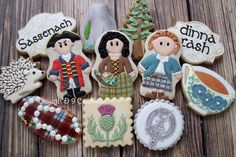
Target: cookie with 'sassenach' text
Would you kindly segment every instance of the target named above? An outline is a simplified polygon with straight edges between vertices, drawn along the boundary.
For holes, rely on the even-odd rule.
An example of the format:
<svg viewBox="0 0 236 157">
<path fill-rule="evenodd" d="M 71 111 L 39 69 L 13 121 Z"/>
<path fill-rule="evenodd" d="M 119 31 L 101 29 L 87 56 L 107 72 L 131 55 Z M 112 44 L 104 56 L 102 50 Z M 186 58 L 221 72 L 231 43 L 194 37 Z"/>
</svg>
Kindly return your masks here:
<svg viewBox="0 0 236 157">
<path fill-rule="evenodd" d="M 215 72 L 211 70 L 201 66 L 193 66 L 189 64 L 184 64 L 182 68 L 183 73 L 182 86 L 183 92 L 188 102 L 188 106 L 198 113 L 199 114 L 203 116 L 220 113 L 226 109 L 231 105 L 235 98 L 235 91 L 231 85 L 221 76 Z"/>
<path fill-rule="evenodd" d="M 168 28 L 168 31 L 170 31 L 176 34 L 181 38 L 182 42 L 183 51 L 181 56 L 184 61 L 191 64 L 200 64 L 204 63 L 209 64 L 213 64 L 213 63 L 217 57 L 218 58 L 223 55 L 224 51 L 224 47 L 220 41 L 220 36 L 212 31 L 208 26 L 202 23 L 197 21 L 183 22 L 178 21 L 174 27 Z"/>
<path fill-rule="evenodd" d="M 100 98 L 96 100 L 91 99 L 83 101 L 83 124 L 84 130 L 83 128 L 84 135 L 83 139 L 86 147 L 102 147 L 121 146 L 132 145 L 133 141 L 132 126 L 131 127 L 132 122 L 133 122 L 131 118 L 133 114 L 131 111 L 132 107 L 131 98 L 124 98 L 122 97 L 118 99 L 117 98 L 109 99 L 110 98 L 102 99 Z"/>
<path fill-rule="evenodd" d="M 184 121 L 182 113 L 176 105 L 168 101 L 155 99 L 157 100 L 152 100 L 142 105 L 135 116 L 134 125 L 135 134 L 136 134 L 138 140 L 146 147 L 151 150 L 165 150 L 171 147 L 176 144 L 182 135 L 183 133 L 184 125 Z"/>
<path fill-rule="evenodd" d="M 75 29 L 76 27 L 76 22 L 74 18 L 63 16 L 65 15 L 61 12 L 57 13 L 41 13 L 34 16 L 29 20 L 25 27 L 19 30 L 18 33 L 19 37 L 16 42 L 16 47 L 19 52 L 23 54 L 27 54 L 31 57 L 42 56 L 46 56 L 47 44 L 48 40 L 56 33 L 59 33 L 63 31 L 71 31 Z"/>
</svg>

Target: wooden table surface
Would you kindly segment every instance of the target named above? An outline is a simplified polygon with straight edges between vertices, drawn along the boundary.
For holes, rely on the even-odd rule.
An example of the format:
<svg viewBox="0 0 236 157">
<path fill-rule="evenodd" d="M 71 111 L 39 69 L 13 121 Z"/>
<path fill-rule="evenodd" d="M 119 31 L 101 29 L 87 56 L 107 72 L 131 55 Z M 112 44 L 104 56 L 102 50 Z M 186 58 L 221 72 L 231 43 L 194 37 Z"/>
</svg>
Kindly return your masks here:
<svg viewBox="0 0 236 157">
<path fill-rule="evenodd" d="M 188 108 L 179 84 L 178 84 L 174 102 L 178 105 L 184 114 L 185 122 L 185 128 L 184 133 L 181 139 L 174 147 L 164 151 L 150 151 L 134 139 L 134 144 L 131 146 L 111 148 L 96 149 L 86 148 L 83 145 L 82 140 L 70 145 L 63 145 L 53 144 L 38 137 L 29 129 L 25 127 L 17 115 L 17 105 L 13 105 L 3 100 L 2 95 L 0 99 L 0 156 L 19 157 L 91 157 L 95 156 L 100 157 L 127 157 L 138 156 L 142 157 L 146 156 L 150 157 L 154 156 L 169 157 L 200 157 L 204 156 L 211 157 L 236 157 L 236 106 L 235 102 L 231 107 L 221 114 L 213 116 L 205 117 L 198 116 Z M 232 79 L 236 72 L 236 65 L 235 61 L 236 51 L 236 0 L 149 0 L 148 4 L 154 21 L 157 25 L 156 29 L 164 29 L 175 25 L 176 21 L 186 21 L 195 20 L 200 21 L 206 24 L 215 32 L 219 33 L 223 44 L 225 48 L 225 54 L 211 66 L 205 66 L 217 72 L 233 85 Z M 121 28 L 127 12 L 132 4 L 132 0 L 0 0 L 0 65 L 7 65 L 11 59 L 15 59 L 19 58 L 15 45 L 17 37 L 17 30 L 23 27 L 30 18 L 36 14 L 44 12 L 58 12 L 62 11 L 65 15 L 74 17 L 77 22 L 77 31 L 78 33 L 88 8 L 93 2 L 103 2 L 109 4 L 109 9 L 111 14 L 115 19 L 119 28 Z M 56 98 L 55 85 L 44 79 L 44 86 L 34 93 L 50 100 Z M 139 95 L 138 90 L 141 81 L 140 77 L 135 83 L 135 88 L 136 92 L 133 101 L 133 109 L 134 115 L 145 100 Z M 66 105 L 65 107 L 81 117 L 81 111 L 82 107 L 79 105 Z M 48 58 L 40 58 L 35 61 L 41 61 L 41 68 L 46 70 L 48 63 Z M 91 97 L 96 98 L 98 86 L 93 79 L 93 92 L 87 98 Z M 94 62 L 95 56 L 89 56 Z"/>
</svg>

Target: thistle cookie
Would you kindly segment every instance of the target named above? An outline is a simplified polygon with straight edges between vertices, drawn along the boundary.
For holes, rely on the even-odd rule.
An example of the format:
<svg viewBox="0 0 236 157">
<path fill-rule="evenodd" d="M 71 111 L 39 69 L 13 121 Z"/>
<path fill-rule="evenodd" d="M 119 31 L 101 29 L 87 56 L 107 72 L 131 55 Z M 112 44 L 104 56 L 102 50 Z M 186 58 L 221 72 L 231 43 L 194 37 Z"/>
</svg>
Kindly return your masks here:
<svg viewBox="0 0 236 157">
<path fill-rule="evenodd" d="M 203 116 L 219 113 L 223 111 L 231 105 L 235 98 L 235 92 L 232 86 L 221 76 L 215 72 L 209 69 L 205 68 L 201 66 L 193 66 L 188 64 L 184 64 L 182 68 L 183 72 L 182 87 L 184 94 L 188 102 L 188 106 L 198 113 L 199 114 Z"/>
<path fill-rule="evenodd" d="M 213 64 L 214 60 L 219 57 L 224 54 L 224 48 L 221 42 L 220 41 L 220 37 L 217 33 L 212 32 L 210 28 L 204 24 L 200 22 L 195 21 L 191 21 L 189 22 L 177 22 L 175 26 L 168 29 L 168 31 L 170 31 L 178 35 L 181 39 L 182 41 L 183 51 L 181 56 L 184 61 L 191 64 L 199 64 L 204 63 Z"/>
<path fill-rule="evenodd" d="M 144 43 L 148 36 L 154 31 L 155 25 L 152 21 L 151 11 L 150 10 L 147 5 L 147 2 L 142 0 L 134 0 L 133 6 L 132 7 L 129 12 L 124 24 L 124 28 L 119 31 L 121 31 L 125 33 L 128 36 L 134 41 L 133 48 L 132 58 L 136 61 L 140 61 L 144 55 L 145 49 Z"/>
<path fill-rule="evenodd" d="M 82 43 L 79 36 L 73 32 L 65 31 L 60 34 L 56 33 L 50 39 L 47 44 L 47 54 L 49 58 L 50 62 L 47 72 L 48 79 L 53 82 L 54 82 L 57 88 L 57 94 L 58 98 L 63 99 L 67 99 L 78 98 L 83 96 L 91 92 L 92 88 L 91 83 L 89 76 L 91 71 L 91 61 L 83 54 L 82 49 Z"/>
<path fill-rule="evenodd" d="M 76 27 L 76 22 L 74 18 L 63 16 L 65 15 L 61 12 L 57 13 L 41 13 L 34 16 L 29 20 L 25 27 L 18 31 L 19 38 L 17 39 L 16 43 L 16 47 L 18 51 L 24 54 L 28 54 L 30 57 L 41 56 L 46 56 L 47 47 L 47 43 L 50 38 L 56 33 L 58 33 L 64 31 L 71 31 L 75 29 Z"/>
<path fill-rule="evenodd" d="M 175 87 L 177 83 L 178 83 L 182 76 L 181 67 L 179 63 L 179 58 L 181 54 L 181 43 L 176 35 L 166 30 L 160 30 L 151 34 L 146 41 L 145 46 L 146 52 L 143 58 L 138 65 L 139 72 L 142 77 L 142 83 L 140 87 L 140 94 L 145 97 L 149 99 L 167 99 L 172 100 L 175 95 Z"/>
<path fill-rule="evenodd" d="M 183 116 L 181 111 L 174 104 L 167 101 L 161 100 L 154 100 L 147 102 L 143 105 L 141 107 L 135 117 L 134 124 L 135 133 L 137 137 L 137 138 L 144 146 L 149 148 L 151 150 L 165 150 L 175 145 L 182 135 L 183 134 L 184 124 Z"/>
<path fill-rule="evenodd" d="M 74 142 L 78 139 L 80 138 L 80 131 L 81 133 L 80 123 L 77 117 L 72 114 L 71 113 L 71 112 L 64 109 L 58 104 L 53 103 L 41 98 L 37 96 L 30 96 L 25 98 L 20 102 L 18 111 L 18 115 L 24 123 L 27 126 L 33 130 L 37 135 L 54 143 L 69 144 Z"/>
<path fill-rule="evenodd" d="M 40 70 L 36 67 L 36 63 L 31 62 L 29 59 L 25 59 L 21 56 L 19 59 L 15 61 L 15 60 L 11 61 L 9 66 L 2 66 L 1 68 L 2 72 L 0 75 L 0 91 L 3 95 L 5 100 L 10 100 L 13 104 L 34 92 L 34 91 L 42 86 L 42 82 L 39 81 L 45 78 L 45 72 L 41 70 Z"/>
<path fill-rule="evenodd" d="M 103 98 L 110 97 L 108 98 L 119 97 L 133 97 L 133 82 L 137 77 L 138 71 L 134 63 L 131 58 L 132 47 L 132 43 L 129 39 L 124 33 L 117 31 L 108 31 L 100 36 L 96 43 L 95 49 L 96 55 L 96 59 L 95 63 L 93 67 L 92 74 L 93 78 L 98 81 L 99 85 L 99 91 L 98 95 Z"/>
<path fill-rule="evenodd" d="M 110 98 L 102 99 L 100 98 L 96 100 L 84 100 L 83 112 L 84 112 L 83 116 L 84 136 L 83 138 L 85 143 L 85 147 L 102 147 L 119 146 L 132 145 L 133 141 L 132 138 L 133 136 L 131 123 L 132 125 L 132 113 L 131 111 L 132 107 L 131 102 L 131 98 L 122 98 L 116 99 L 118 98 L 108 99 Z"/>
<path fill-rule="evenodd" d="M 90 6 L 86 17 L 81 27 L 80 32 L 81 37 L 83 42 L 83 49 L 85 52 L 86 53 L 94 53 L 94 49 L 96 41 L 100 35 L 107 31 L 112 30 L 116 30 L 116 23 L 113 17 L 110 16 L 108 8 L 106 4 L 99 4 L 95 3 Z"/>
</svg>

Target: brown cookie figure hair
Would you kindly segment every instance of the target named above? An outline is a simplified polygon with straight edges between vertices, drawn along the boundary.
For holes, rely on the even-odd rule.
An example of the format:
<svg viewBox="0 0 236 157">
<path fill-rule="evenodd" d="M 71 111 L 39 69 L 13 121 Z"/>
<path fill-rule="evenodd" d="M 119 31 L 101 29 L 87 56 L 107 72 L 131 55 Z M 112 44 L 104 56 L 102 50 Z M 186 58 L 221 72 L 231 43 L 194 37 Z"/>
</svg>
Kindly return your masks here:
<svg viewBox="0 0 236 157">
<path fill-rule="evenodd" d="M 180 45 L 178 37 L 174 34 L 168 31 L 159 31 L 157 32 L 149 39 L 148 44 L 148 49 L 151 50 L 153 49 L 152 41 L 153 41 L 158 38 L 161 37 L 168 37 L 172 39 L 175 43 L 177 46 L 173 51 L 173 55 L 174 54 L 176 55 L 178 52 L 180 48 Z"/>
</svg>

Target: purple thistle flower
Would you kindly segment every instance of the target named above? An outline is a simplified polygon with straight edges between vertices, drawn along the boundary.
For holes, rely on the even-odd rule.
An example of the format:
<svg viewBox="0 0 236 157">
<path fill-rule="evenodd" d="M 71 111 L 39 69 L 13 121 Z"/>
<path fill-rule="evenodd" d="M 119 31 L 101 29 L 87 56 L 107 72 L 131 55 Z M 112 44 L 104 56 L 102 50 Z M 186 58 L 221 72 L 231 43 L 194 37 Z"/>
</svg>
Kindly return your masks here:
<svg viewBox="0 0 236 157">
<path fill-rule="evenodd" d="M 98 110 L 102 116 L 107 115 L 112 115 L 115 110 L 115 107 L 109 104 L 102 104 L 102 105 L 98 107 Z"/>
</svg>

